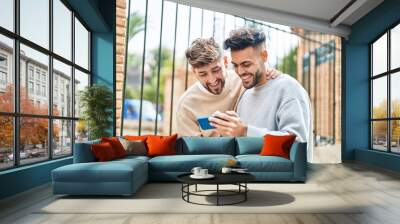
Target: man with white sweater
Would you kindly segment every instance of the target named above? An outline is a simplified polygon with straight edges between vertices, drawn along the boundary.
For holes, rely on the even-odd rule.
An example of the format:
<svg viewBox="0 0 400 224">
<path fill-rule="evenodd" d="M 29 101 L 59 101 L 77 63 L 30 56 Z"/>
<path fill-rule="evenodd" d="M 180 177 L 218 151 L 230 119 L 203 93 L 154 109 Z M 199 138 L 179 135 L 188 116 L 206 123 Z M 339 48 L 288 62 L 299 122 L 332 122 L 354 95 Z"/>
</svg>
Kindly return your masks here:
<svg viewBox="0 0 400 224">
<path fill-rule="evenodd" d="M 265 33 L 247 28 L 241 28 L 230 33 L 230 37 L 224 41 L 224 48 L 231 50 L 232 63 L 238 76 L 241 78 L 243 87 L 247 90 L 240 97 L 236 111 L 223 111 L 214 113 L 214 116 L 209 119 L 212 126 L 215 126 L 221 135 L 226 136 L 264 136 L 265 134 L 280 135 L 285 135 L 292 134 L 296 135 L 298 141 L 311 143 L 311 106 L 308 94 L 298 81 L 286 74 L 280 76 L 272 80 L 266 80 L 267 63 L 268 55 L 265 44 Z"/>
<path fill-rule="evenodd" d="M 209 116 L 216 111 L 225 111 L 234 110 L 237 101 L 243 89 L 240 78 L 232 71 L 227 71 L 226 68 L 228 63 L 227 59 L 223 57 L 221 49 L 213 38 L 199 38 L 192 42 L 190 47 L 186 51 L 186 58 L 191 66 L 192 70 L 198 81 L 193 85 L 180 97 L 176 112 L 175 121 L 177 133 L 181 136 L 220 136 L 219 132 L 215 129 L 206 130 L 202 130 L 199 126 L 197 119 L 203 116 Z M 274 78 L 278 75 L 275 70 L 271 70 L 266 73 L 266 79 Z"/>
</svg>

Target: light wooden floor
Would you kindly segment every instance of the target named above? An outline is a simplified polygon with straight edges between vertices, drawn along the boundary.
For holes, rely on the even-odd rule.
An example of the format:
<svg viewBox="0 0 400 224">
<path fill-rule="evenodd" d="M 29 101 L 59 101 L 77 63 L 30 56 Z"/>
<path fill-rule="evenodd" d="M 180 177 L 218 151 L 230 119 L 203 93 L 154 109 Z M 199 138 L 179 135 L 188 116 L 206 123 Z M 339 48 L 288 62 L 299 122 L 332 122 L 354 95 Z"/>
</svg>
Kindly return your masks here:
<svg viewBox="0 0 400 224">
<path fill-rule="evenodd" d="M 348 202 L 355 201 L 361 201 L 367 204 L 361 213 L 353 214 L 150 214 L 37 214 L 33 213 L 37 208 L 53 200 L 49 186 L 43 186 L 31 191 L 0 202 L 0 223 L 23 223 L 36 224 L 40 223 L 44 224 L 55 223 L 90 223 L 121 224 L 135 223 L 139 224 L 158 223 L 167 224 L 194 223 L 205 224 L 210 223 L 214 224 L 225 223 L 234 224 L 243 223 L 247 224 L 260 223 L 303 223 L 307 224 L 318 223 L 359 223 L 400 224 L 400 173 L 394 173 L 357 163 L 344 163 L 346 164 L 319 165 L 311 165 L 309 173 L 309 182 L 320 184 L 330 191 L 335 193 Z"/>
</svg>

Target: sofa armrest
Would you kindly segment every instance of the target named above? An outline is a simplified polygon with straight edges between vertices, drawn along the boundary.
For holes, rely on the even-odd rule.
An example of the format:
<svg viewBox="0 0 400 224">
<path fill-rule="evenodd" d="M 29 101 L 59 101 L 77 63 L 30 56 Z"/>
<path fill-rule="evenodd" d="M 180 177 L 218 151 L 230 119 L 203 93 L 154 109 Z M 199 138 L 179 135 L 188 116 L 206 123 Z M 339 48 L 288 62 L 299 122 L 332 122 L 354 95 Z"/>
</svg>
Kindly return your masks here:
<svg viewBox="0 0 400 224">
<path fill-rule="evenodd" d="M 307 143 L 303 143 L 295 141 L 293 144 L 290 151 L 290 159 L 293 163 L 294 170 L 293 173 L 293 177 L 295 181 L 305 181 L 306 179 L 307 165 Z"/>
<path fill-rule="evenodd" d="M 95 140 L 93 141 L 84 142 L 80 143 L 76 143 L 74 144 L 73 163 L 78 163 L 95 162 L 96 160 L 91 150 L 91 145 L 94 144 L 100 143 L 100 141 L 99 140 Z"/>
</svg>

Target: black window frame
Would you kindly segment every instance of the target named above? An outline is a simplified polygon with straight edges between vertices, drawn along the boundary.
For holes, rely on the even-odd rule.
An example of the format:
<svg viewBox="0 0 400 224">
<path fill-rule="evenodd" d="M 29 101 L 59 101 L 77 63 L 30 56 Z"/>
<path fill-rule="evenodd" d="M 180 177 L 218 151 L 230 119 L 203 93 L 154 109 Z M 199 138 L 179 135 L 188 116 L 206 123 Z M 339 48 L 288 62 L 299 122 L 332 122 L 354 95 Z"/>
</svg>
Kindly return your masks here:
<svg viewBox="0 0 400 224">
<path fill-rule="evenodd" d="M 11 117 L 13 121 L 13 166 L 0 168 L 0 172 L 4 171 L 46 162 L 53 160 L 57 160 L 73 156 L 75 139 L 75 130 L 76 122 L 80 118 L 75 116 L 75 86 L 75 69 L 76 69 L 88 75 L 89 81 L 88 86 L 92 86 L 91 51 L 91 44 L 92 31 L 84 21 L 65 0 L 59 0 L 67 9 L 71 11 L 71 59 L 67 59 L 53 51 L 53 0 L 48 0 L 49 8 L 49 45 L 48 49 L 20 35 L 20 0 L 14 0 L 13 3 L 14 16 L 13 20 L 14 30 L 12 31 L 0 26 L 0 35 L 12 39 L 13 43 L 13 49 L 12 58 L 13 56 L 12 74 L 14 78 L 14 107 L 13 112 L 4 112 L 0 111 L 0 116 Z M 48 81 L 47 85 L 48 95 L 48 111 L 46 115 L 30 114 L 20 112 L 20 48 L 21 44 L 48 56 Z M 48 127 L 48 134 L 47 138 L 48 144 L 47 148 L 48 152 L 47 158 L 36 162 L 21 164 L 20 157 L 20 118 L 42 118 L 47 119 Z M 71 67 L 72 98 L 71 100 L 72 110 L 70 116 L 59 116 L 53 115 L 53 58 Z M 71 154 L 55 157 L 52 142 L 53 123 L 58 120 L 71 121 Z M 88 70 L 75 63 L 75 18 L 79 21 L 88 32 Z M 29 80 L 28 74 L 26 75 Z"/>
<path fill-rule="evenodd" d="M 400 117 L 392 117 L 391 104 L 392 104 L 391 95 L 392 86 L 391 85 L 391 81 L 392 75 L 394 75 L 400 71 L 400 67 L 395 68 L 391 69 L 391 32 L 395 27 L 400 26 L 400 20 L 399 20 L 386 29 L 368 44 L 369 52 L 369 101 L 369 149 L 373 151 L 385 152 L 398 155 L 400 152 L 392 152 L 392 129 L 392 121 L 400 121 Z M 373 118 L 373 81 L 377 79 L 382 77 L 386 77 L 387 95 L 387 111 L 386 118 Z M 386 34 L 387 36 L 387 53 L 386 51 L 387 59 L 386 71 L 375 75 L 373 73 L 373 44 Z M 373 137 L 373 122 L 377 121 L 387 121 L 386 127 L 387 125 L 386 151 L 374 148 Z"/>
</svg>

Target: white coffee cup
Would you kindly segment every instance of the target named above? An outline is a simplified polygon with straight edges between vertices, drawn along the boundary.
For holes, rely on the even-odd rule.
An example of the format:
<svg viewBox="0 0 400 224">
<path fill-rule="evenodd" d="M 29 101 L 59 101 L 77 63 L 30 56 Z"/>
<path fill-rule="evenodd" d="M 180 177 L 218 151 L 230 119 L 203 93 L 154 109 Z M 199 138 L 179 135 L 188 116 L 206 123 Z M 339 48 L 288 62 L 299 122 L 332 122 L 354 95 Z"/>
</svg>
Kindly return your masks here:
<svg viewBox="0 0 400 224">
<path fill-rule="evenodd" d="M 207 176 L 208 174 L 208 169 L 201 169 L 200 172 L 200 176 Z"/>
<path fill-rule="evenodd" d="M 191 172 L 195 175 L 197 175 L 198 176 L 202 174 L 200 173 L 202 169 L 202 167 L 194 167 L 195 168 L 192 168 Z"/>
<path fill-rule="evenodd" d="M 222 168 L 221 172 L 224 173 L 229 173 L 233 170 L 231 168 L 227 167 L 222 167 Z"/>
</svg>

